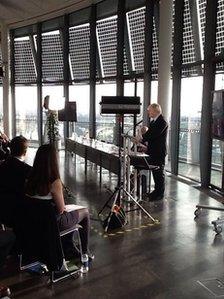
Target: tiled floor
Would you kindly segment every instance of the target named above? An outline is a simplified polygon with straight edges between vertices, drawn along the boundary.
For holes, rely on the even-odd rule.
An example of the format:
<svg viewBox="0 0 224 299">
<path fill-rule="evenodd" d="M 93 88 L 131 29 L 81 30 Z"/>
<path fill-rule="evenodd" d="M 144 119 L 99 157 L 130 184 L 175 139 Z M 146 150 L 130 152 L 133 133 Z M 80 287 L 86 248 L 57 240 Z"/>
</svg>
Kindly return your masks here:
<svg viewBox="0 0 224 299">
<path fill-rule="evenodd" d="M 222 278 L 224 273 L 223 260 L 223 247 L 224 241 L 222 235 L 216 236 L 212 229 L 211 222 L 219 216 L 222 217 L 222 213 L 215 211 L 204 211 L 198 219 L 194 220 L 194 211 L 197 203 L 223 206 L 208 195 L 193 187 L 183 183 L 168 175 L 166 181 L 166 197 L 162 202 L 151 203 L 145 202 L 144 206 L 160 223 L 155 225 L 139 210 L 127 213 L 128 223 L 126 227 L 110 234 L 105 234 L 97 217 L 97 213 L 108 198 L 109 194 L 103 186 L 105 184 L 112 189 L 116 184 L 115 176 L 109 177 L 108 171 L 104 171 L 102 186 L 99 186 L 99 175 L 94 165 L 89 165 L 86 177 L 84 173 L 84 165 L 82 159 L 78 158 L 76 165 L 70 155 L 64 156 L 62 151 L 60 161 L 63 181 L 74 193 L 76 197 L 76 203 L 88 206 L 93 220 L 91 224 L 91 248 L 96 257 L 88 274 L 75 280 L 70 278 L 53 286 L 48 286 L 46 277 L 33 276 L 27 273 L 18 273 L 15 263 L 11 263 L 10 269 L 6 268 L 1 282 L 10 286 L 13 293 L 13 298 L 26 299 L 35 298 L 88 298 L 93 299 L 142 298 L 214 298 L 214 295 L 197 282 L 212 278 Z"/>
</svg>

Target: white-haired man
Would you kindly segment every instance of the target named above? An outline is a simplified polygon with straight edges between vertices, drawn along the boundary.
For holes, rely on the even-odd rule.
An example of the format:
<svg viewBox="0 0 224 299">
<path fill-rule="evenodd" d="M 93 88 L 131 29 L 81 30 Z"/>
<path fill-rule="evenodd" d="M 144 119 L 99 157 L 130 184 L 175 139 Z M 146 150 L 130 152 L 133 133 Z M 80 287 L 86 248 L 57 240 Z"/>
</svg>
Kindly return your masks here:
<svg viewBox="0 0 224 299">
<path fill-rule="evenodd" d="M 166 121 L 162 115 L 162 111 L 159 104 L 154 103 L 149 105 L 147 109 L 150 120 L 149 128 L 143 136 L 142 142 L 147 144 L 147 148 L 146 152 L 149 156 L 149 161 L 148 159 L 149 164 L 159 166 L 159 168 L 151 171 L 152 173 L 155 185 L 154 191 L 148 194 L 149 199 L 150 201 L 159 200 L 163 199 L 164 195 L 165 187 L 165 174 L 164 169 L 165 163 L 165 159 L 167 152 L 166 141 L 167 137 L 168 125 Z"/>
</svg>

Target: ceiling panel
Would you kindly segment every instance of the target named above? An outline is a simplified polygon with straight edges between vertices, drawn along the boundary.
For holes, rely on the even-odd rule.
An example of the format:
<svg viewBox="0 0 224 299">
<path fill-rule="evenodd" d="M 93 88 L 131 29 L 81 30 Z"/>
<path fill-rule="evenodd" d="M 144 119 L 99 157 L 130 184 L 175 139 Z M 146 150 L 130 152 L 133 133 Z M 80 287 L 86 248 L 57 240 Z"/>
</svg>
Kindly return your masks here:
<svg viewBox="0 0 224 299">
<path fill-rule="evenodd" d="M 11 25 L 18 22 L 25 21 L 33 19 L 31 18 L 37 19 L 46 15 L 46 19 L 49 18 L 48 14 L 60 12 L 60 14 L 64 14 L 62 13 L 66 12 L 61 10 L 65 10 L 68 12 L 74 11 L 91 5 L 95 1 L 87 0 L 18 0 L 0 0 L 0 21 L 4 21 L 7 24 Z"/>
</svg>

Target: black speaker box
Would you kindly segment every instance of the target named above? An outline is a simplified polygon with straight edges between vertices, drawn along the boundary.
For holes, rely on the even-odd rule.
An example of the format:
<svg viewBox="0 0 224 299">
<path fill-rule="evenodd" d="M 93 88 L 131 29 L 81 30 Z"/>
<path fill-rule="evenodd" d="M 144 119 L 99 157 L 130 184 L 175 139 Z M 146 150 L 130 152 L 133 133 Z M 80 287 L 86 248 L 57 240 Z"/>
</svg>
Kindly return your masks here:
<svg viewBox="0 0 224 299">
<path fill-rule="evenodd" d="M 139 114 L 140 112 L 140 97 L 119 96 L 118 96 L 102 96 L 100 104 L 101 106 L 101 113 L 104 114 Z"/>
</svg>

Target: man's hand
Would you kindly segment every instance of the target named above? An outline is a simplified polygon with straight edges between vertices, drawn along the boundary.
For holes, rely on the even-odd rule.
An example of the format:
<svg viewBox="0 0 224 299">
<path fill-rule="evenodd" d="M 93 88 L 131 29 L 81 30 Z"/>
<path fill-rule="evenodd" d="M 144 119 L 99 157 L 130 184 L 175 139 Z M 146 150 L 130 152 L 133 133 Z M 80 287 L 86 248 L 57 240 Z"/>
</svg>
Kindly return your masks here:
<svg viewBox="0 0 224 299">
<path fill-rule="evenodd" d="M 4 133 L 0 131 L 0 136 L 3 140 L 3 142 L 9 142 L 9 140 L 8 136 Z"/>
<path fill-rule="evenodd" d="M 138 150 L 139 152 L 143 152 L 146 153 L 147 151 L 147 146 L 144 145 L 140 143 L 138 145 Z"/>
<path fill-rule="evenodd" d="M 133 136 L 131 139 L 131 140 L 134 144 L 138 144 L 139 143 L 139 139 Z"/>
</svg>

